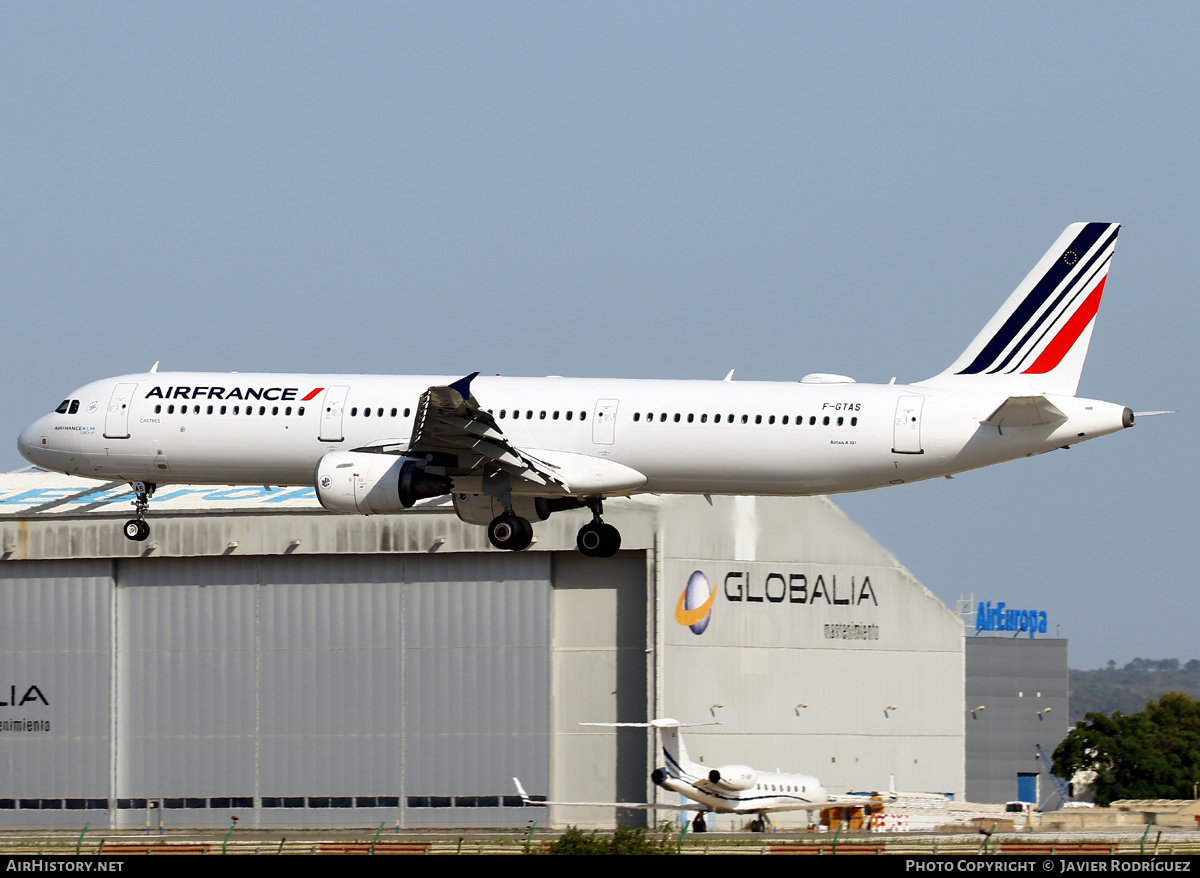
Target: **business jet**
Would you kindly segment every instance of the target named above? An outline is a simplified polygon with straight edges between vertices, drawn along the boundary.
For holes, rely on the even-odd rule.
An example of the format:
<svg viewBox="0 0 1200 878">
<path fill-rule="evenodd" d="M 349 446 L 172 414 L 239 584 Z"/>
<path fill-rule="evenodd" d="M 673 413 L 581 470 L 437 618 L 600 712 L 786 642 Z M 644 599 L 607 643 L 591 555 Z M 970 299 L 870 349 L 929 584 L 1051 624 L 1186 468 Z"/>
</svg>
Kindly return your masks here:
<svg viewBox="0 0 1200 878">
<path fill-rule="evenodd" d="M 164 484 L 313 485 L 325 509 L 365 515 L 399 513 L 423 499 L 449 495 L 461 520 L 485 527 L 495 548 L 518 551 L 531 545 L 534 523 L 560 510 L 587 507 L 593 515 L 578 531 L 577 546 L 585 556 L 608 557 L 621 547 L 620 532 L 602 518 L 604 499 L 642 493 L 809 495 L 857 491 L 940 477 L 1061 448 L 1134 425 L 1129 407 L 1074 396 L 1120 228 L 1116 223 L 1078 223 L 1067 228 L 962 354 L 940 375 L 908 385 L 857 384 L 851 377 L 817 372 L 792 382 L 705 381 L 482 377 L 203 373 L 135 373 L 87 384 L 21 432 L 20 453 L 39 468 L 90 478 L 127 481 L 133 488 L 135 517 L 123 525 L 126 538 L 141 541 L 151 533 L 145 517 L 156 486 Z"/>
<path fill-rule="evenodd" d="M 707 831 L 706 813 L 754 815 L 750 831 L 765 832 L 770 825 L 770 813 L 800 810 L 813 811 L 830 804 L 862 804 L 867 797 L 861 795 L 831 798 L 818 780 L 810 775 L 760 772 L 745 765 L 732 764 L 709 769 L 690 760 L 680 729 L 691 726 L 714 725 L 719 723 L 685 724 L 668 717 L 644 723 L 581 723 L 592 726 L 658 729 L 661 736 L 664 764 L 651 772 L 651 780 L 661 788 L 681 795 L 692 801 L 684 804 L 646 803 L 560 802 L 530 798 L 518 778 L 512 778 L 525 805 L 536 806 L 607 807 L 643 810 L 699 811 L 691 824 L 695 832 Z"/>
</svg>

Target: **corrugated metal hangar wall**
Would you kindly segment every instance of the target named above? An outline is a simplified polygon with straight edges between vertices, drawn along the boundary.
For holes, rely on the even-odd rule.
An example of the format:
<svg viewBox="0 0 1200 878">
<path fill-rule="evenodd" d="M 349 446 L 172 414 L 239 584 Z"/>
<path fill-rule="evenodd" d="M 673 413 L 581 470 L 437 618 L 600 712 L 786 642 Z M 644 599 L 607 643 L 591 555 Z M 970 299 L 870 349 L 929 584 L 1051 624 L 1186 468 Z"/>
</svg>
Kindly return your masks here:
<svg viewBox="0 0 1200 878">
<path fill-rule="evenodd" d="M 284 507 L 256 504 L 252 489 L 213 491 L 215 508 L 205 506 L 204 488 L 153 510 L 154 543 L 128 544 L 116 534 L 120 519 L 93 513 L 76 480 L 60 477 L 59 500 L 39 504 L 38 490 L 13 493 L 0 478 L 0 498 L 23 496 L 28 507 L 0 515 L 0 658 L 6 679 L 0 679 L 0 821 L 12 825 L 101 825 L 142 826 L 153 803 L 168 826 L 227 825 L 231 813 L 249 826 L 522 826 L 529 820 L 610 826 L 617 815 L 612 808 L 520 808 L 510 779 L 518 774 L 530 793 L 561 801 L 647 801 L 666 795 L 647 780 L 660 757 L 649 734 L 578 725 L 666 716 L 724 724 L 688 731 L 691 756 L 714 766 L 731 763 L 815 774 L 832 793 L 885 786 L 893 773 L 900 789 L 962 795 L 964 786 L 962 622 L 825 498 L 649 498 L 612 502 L 609 517 L 622 528 L 625 548 L 615 559 L 586 559 L 571 550 L 580 514 L 560 513 L 538 526 L 538 543 L 518 555 L 484 548 L 482 533 L 436 505 L 401 516 L 366 519 L 332 516 L 293 496 Z M 704 626 L 679 613 L 682 592 L 698 572 L 712 592 Z M 776 823 L 806 823 L 803 811 Z"/>
</svg>

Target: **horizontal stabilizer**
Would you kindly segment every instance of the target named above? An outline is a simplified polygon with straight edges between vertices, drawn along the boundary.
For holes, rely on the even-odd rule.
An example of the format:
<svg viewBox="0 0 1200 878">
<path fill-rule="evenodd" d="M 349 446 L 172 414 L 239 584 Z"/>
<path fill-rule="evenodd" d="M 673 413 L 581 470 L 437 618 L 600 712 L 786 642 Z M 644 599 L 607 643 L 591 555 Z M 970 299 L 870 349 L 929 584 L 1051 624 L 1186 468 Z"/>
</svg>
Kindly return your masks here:
<svg viewBox="0 0 1200 878">
<path fill-rule="evenodd" d="M 1011 396 L 985 420 L 983 424 L 1000 428 L 1010 428 L 1029 427 L 1062 422 L 1068 418 L 1064 413 L 1043 396 Z"/>
</svg>

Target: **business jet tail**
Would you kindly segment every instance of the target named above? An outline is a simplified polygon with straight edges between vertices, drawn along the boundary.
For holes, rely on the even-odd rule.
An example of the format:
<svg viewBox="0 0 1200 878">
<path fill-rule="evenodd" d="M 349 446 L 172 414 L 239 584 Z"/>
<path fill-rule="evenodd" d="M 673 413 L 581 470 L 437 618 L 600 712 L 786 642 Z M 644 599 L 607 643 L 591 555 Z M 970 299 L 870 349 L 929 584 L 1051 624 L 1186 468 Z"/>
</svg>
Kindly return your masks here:
<svg viewBox="0 0 1200 878">
<path fill-rule="evenodd" d="M 1018 395 L 1049 394 L 1073 396 L 1076 392 L 1119 231 L 1119 223 L 1078 223 L 1069 225 L 957 360 L 944 372 L 920 384 L 940 386 L 962 386 L 987 381 Z"/>
</svg>

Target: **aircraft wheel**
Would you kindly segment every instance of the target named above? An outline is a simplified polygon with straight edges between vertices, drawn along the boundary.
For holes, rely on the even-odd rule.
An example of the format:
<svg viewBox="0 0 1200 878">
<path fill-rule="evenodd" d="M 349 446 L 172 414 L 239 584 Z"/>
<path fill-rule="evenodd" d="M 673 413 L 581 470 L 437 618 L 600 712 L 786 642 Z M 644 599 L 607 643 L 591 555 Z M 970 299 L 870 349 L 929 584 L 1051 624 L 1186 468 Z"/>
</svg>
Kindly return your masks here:
<svg viewBox="0 0 1200 878">
<path fill-rule="evenodd" d="M 765 821 L 760 818 L 757 818 L 751 822 L 750 831 L 758 833 L 765 832 Z"/>
<path fill-rule="evenodd" d="M 123 531 L 126 538 L 133 541 L 143 541 L 148 538 L 150 531 L 149 525 L 141 519 L 131 519 L 124 524 Z"/>
<path fill-rule="evenodd" d="M 589 557 L 612 557 L 621 547 L 621 537 L 619 532 L 614 526 L 601 522 L 590 522 L 581 528 L 577 536 L 577 547 L 582 554 Z"/>
<path fill-rule="evenodd" d="M 694 819 L 692 823 L 692 828 L 694 833 L 702 833 L 707 832 L 707 826 L 704 813 L 699 813 Z"/>
<path fill-rule="evenodd" d="M 531 544 L 533 536 L 532 526 L 525 518 L 506 512 L 491 521 L 488 527 L 488 537 L 493 546 L 499 549 L 511 551 L 519 551 L 526 548 Z"/>
</svg>

